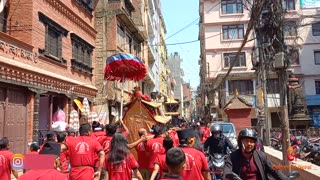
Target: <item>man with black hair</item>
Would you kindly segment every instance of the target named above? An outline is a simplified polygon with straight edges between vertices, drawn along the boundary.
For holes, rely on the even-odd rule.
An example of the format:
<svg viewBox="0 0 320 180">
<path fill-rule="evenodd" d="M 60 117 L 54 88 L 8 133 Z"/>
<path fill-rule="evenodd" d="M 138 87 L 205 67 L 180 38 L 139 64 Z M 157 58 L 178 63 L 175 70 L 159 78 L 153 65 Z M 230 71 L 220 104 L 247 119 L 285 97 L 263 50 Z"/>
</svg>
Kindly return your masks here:
<svg viewBox="0 0 320 180">
<path fill-rule="evenodd" d="M 76 130 L 74 128 L 70 127 L 67 131 L 68 137 L 75 137 L 76 135 Z"/>
<path fill-rule="evenodd" d="M 93 121 L 92 124 L 92 136 L 98 139 L 98 138 L 102 136 L 103 137 L 106 135 L 102 128 L 100 123 L 96 121 Z"/>
<path fill-rule="evenodd" d="M 167 151 L 165 161 L 168 168 L 168 174 L 164 175 L 164 177 L 160 179 L 163 180 L 171 180 L 178 179 L 182 180 L 183 179 L 181 175 L 185 165 L 186 159 L 185 153 L 180 149 L 182 148 L 175 147 L 177 148 L 172 148 Z"/>
<path fill-rule="evenodd" d="M 31 144 L 30 142 L 30 147 L 29 148 L 30 152 L 27 154 L 39 154 L 38 151 L 40 147 L 39 146 L 37 142 L 32 142 Z"/>
<path fill-rule="evenodd" d="M 68 166 L 69 162 L 68 157 L 69 159 L 68 151 L 64 151 L 60 153 L 60 171 L 64 173 L 68 173 Z M 66 143 L 66 133 L 64 132 L 58 132 L 57 135 L 57 139 L 58 143 L 62 146 Z"/>
<path fill-rule="evenodd" d="M 48 131 L 46 135 L 46 139 L 44 143 L 44 144 L 43 143 L 40 147 L 39 154 L 42 150 L 43 146 L 45 143 L 52 142 L 56 142 L 56 133 L 53 131 Z"/>
<path fill-rule="evenodd" d="M 20 176 L 18 180 L 49 180 L 47 179 L 54 180 L 68 180 L 68 175 L 62 173 L 57 170 L 60 165 L 60 161 L 59 158 L 61 150 L 61 147 L 59 143 L 55 143 L 51 142 L 52 143 L 45 143 L 42 150 L 40 154 L 50 154 L 54 155 L 54 168 L 52 169 L 36 169 L 30 170 L 21 176 Z"/>
<path fill-rule="evenodd" d="M 164 146 L 163 148 L 163 143 L 164 137 L 161 136 L 163 132 L 162 129 L 162 127 L 158 125 L 154 125 L 152 129 L 152 133 L 154 134 L 154 138 L 148 140 L 146 145 L 146 149 L 150 154 L 149 159 L 148 168 L 151 174 L 154 168 L 154 163 L 153 165 L 155 158 L 156 160 L 157 155 L 163 154 L 165 151 Z"/>
<path fill-rule="evenodd" d="M 94 178 L 95 179 L 100 179 L 102 169 L 105 159 L 105 154 L 100 144 L 96 139 L 91 137 L 91 125 L 87 123 L 85 124 L 81 124 L 79 130 L 80 136 L 74 138 L 68 139 L 65 146 L 62 147 L 63 150 L 69 149 L 71 170 L 70 171 L 70 180 L 85 180 Z M 96 172 L 94 172 L 95 158 L 94 160 L 95 154 L 99 154 L 99 165 Z"/>
<path fill-rule="evenodd" d="M 11 168 L 11 159 L 13 155 L 14 154 L 10 151 L 8 150 L 10 149 L 9 140 L 7 137 L 3 137 L 0 141 L 0 174 L 1 180 L 11 180 L 11 173 L 16 177 L 14 178 L 18 178 L 18 172 L 15 170 Z"/>
<path fill-rule="evenodd" d="M 186 162 L 185 167 L 182 174 L 183 179 L 195 179 L 210 180 L 211 178 L 209 171 L 208 163 L 204 153 L 194 148 L 195 142 L 196 144 L 196 139 L 195 137 L 196 135 L 194 130 L 190 129 L 185 129 L 177 131 L 179 139 L 180 147 L 184 152 L 186 155 Z"/>
<path fill-rule="evenodd" d="M 163 141 L 163 145 L 165 149 L 165 153 L 163 154 L 158 155 L 154 161 L 154 169 L 151 176 L 150 180 L 154 180 L 158 178 L 155 177 L 162 177 L 164 173 L 164 172 L 168 172 L 168 170 L 167 166 L 165 162 L 166 156 L 166 152 L 173 147 L 174 142 L 173 141 L 171 137 L 167 136 L 166 136 Z"/>
</svg>

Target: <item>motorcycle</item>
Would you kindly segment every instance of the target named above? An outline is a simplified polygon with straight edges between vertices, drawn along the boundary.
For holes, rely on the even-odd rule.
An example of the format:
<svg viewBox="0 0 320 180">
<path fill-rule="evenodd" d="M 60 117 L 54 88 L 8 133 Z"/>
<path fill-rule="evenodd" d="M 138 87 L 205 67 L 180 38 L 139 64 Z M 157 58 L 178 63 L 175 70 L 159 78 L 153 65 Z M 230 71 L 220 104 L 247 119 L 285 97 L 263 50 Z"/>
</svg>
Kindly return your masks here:
<svg viewBox="0 0 320 180">
<path fill-rule="evenodd" d="M 238 175 L 232 172 L 227 174 L 226 174 L 225 178 L 227 179 L 225 180 L 242 180 Z M 297 171 L 292 171 L 288 177 L 290 179 L 294 179 L 298 177 L 299 176 L 300 176 L 299 172 Z"/>
<path fill-rule="evenodd" d="M 302 147 L 300 152 L 299 155 L 301 159 L 312 163 L 318 165 L 320 165 L 320 144 L 318 143 L 311 143 L 309 142 Z"/>
<path fill-rule="evenodd" d="M 274 149 L 281 150 L 282 150 L 282 133 L 280 132 L 276 133 L 274 133 L 270 140 L 271 140 L 271 145 Z"/>
<path fill-rule="evenodd" d="M 223 170 L 225 162 L 224 161 L 225 155 L 219 154 L 212 154 L 214 155 L 207 154 L 208 159 L 208 163 L 212 180 L 221 180 L 223 175 Z"/>
</svg>

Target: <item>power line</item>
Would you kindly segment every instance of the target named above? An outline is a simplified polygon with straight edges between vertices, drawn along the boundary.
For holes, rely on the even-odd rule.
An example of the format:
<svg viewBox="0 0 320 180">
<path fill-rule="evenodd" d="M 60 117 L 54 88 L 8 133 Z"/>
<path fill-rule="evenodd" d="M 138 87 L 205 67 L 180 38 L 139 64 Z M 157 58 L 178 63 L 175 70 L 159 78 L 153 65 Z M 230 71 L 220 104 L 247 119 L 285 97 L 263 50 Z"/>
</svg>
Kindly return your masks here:
<svg viewBox="0 0 320 180">
<path fill-rule="evenodd" d="M 191 26 L 192 24 L 198 20 L 199 20 L 200 17 L 197 18 L 187 25 L 179 30 L 168 37 L 165 39 L 167 40 L 172 37 L 184 30 Z M 212 9 L 221 4 L 221 0 L 220 2 L 213 6 L 207 11 L 206 10 L 207 13 L 211 11 Z"/>
</svg>

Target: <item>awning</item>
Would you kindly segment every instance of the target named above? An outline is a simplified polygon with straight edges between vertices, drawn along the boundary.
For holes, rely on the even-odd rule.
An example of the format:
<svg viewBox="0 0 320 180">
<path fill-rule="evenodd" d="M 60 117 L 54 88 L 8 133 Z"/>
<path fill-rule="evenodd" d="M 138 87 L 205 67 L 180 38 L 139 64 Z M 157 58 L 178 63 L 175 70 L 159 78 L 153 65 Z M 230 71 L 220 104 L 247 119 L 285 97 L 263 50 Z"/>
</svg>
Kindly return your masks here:
<svg viewBox="0 0 320 180">
<path fill-rule="evenodd" d="M 167 117 L 155 115 L 157 116 L 154 117 L 157 122 L 164 124 L 168 123 L 171 119 L 171 117 Z"/>
<path fill-rule="evenodd" d="M 306 105 L 309 106 L 313 106 L 320 105 L 320 95 L 307 95 L 305 96 L 306 100 Z"/>
<path fill-rule="evenodd" d="M 166 100 L 165 104 L 179 104 L 179 102 L 172 98 L 167 98 L 167 102 Z"/>
</svg>

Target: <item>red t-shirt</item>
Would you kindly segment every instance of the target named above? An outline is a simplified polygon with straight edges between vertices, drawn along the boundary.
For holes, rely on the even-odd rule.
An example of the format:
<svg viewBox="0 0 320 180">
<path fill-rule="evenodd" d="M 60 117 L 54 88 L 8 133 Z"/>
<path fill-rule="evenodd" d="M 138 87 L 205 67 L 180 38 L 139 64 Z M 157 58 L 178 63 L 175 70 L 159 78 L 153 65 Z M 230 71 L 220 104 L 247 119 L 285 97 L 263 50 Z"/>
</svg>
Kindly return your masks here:
<svg viewBox="0 0 320 180">
<path fill-rule="evenodd" d="M 102 146 L 104 151 L 106 155 L 108 154 L 111 148 L 111 144 L 112 136 L 106 136 L 105 141 L 104 141 Z"/>
<path fill-rule="evenodd" d="M 102 131 L 98 131 L 96 132 L 92 132 L 91 135 L 97 138 L 103 136 L 101 137 L 106 136 L 106 132 Z"/>
<path fill-rule="evenodd" d="M 95 164 L 95 156 L 99 151 L 103 150 L 101 146 L 98 141 L 90 136 L 79 136 L 75 138 L 70 138 L 66 143 L 67 146 L 69 150 L 70 158 L 71 169 L 70 174 L 70 180 L 76 179 L 77 180 L 81 180 L 92 179 L 94 173 L 94 169 L 93 168 Z M 80 166 L 91 166 L 89 167 L 78 167 Z"/>
<path fill-rule="evenodd" d="M 51 170 L 31 170 L 27 172 L 18 178 L 18 180 L 68 180 L 68 175 L 66 174 L 61 173 L 58 171 L 54 169 L 49 169 Z"/>
<path fill-rule="evenodd" d="M 209 136 L 210 138 L 210 129 L 209 128 L 205 126 L 201 126 L 201 128 L 200 128 L 202 133 L 203 133 L 201 138 L 201 142 L 204 143 L 205 143 L 206 140 Z"/>
<path fill-rule="evenodd" d="M 150 156 L 148 168 L 151 170 L 149 171 L 153 171 L 154 167 L 154 161 L 157 156 L 157 155 L 162 154 L 166 151 L 165 150 L 163 146 L 163 137 L 156 137 L 158 138 L 154 138 L 147 141 L 147 151 L 150 152 Z"/>
<path fill-rule="evenodd" d="M 60 155 L 60 164 L 61 172 L 65 172 L 64 173 L 68 172 L 68 169 L 69 159 L 67 158 L 68 154 L 68 150 L 61 152 Z M 62 144 L 61 142 L 60 144 Z"/>
<path fill-rule="evenodd" d="M 166 157 L 166 156 L 165 152 L 164 154 L 158 155 L 155 160 L 154 163 L 154 164 L 158 164 L 160 168 L 159 167 L 159 172 L 161 178 L 163 174 L 163 172 L 168 172 L 168 168 L 165 161 Z"/>
<path fill-rule="evenodd" d="M 258 176 L 258 172 L 259 173 L 257 168 L 254 162 L 253 155 L 248 162 L 243 164 L 241 168 L 241 177 L 242 179 L 251 180 L 256 180 Z"/>
<path fill-rule="evenodd" d="M 135 148 L 137 152 L 138 158 L 138 162 L 140 169 L 148 169 L 149 157 L 148 155 L 147 157 L 146 144 L 147 143 L 142 142 L 140 143 L 136 146 L 135 147 Z"/>
<path fill-rule="evenodd" d="M 107 169 L 109 177 L 109 179 L 116 180 L 132 180 L 132 170 L 139 168 L 139 166 L 137 162 L 132 154 L 129 154 L 127 158 L 121 162 L 117 164 L 112 164 L 107 162 L 108 160 L 108 156 L 106 159 L 107 165 Z"/>
<path fill-rule="evenodd" d="M 10 164 L 12 156 L 13 156 L 13 153 L 7 150 L 0 150 L 0 174 L 1 180 L 11 180 L 11 164 Z"/>
<path fill-rule="evenodd" d="M 198 179 L 203 179 L 202 172 L 205 171 L 209 171 L 208 163 L 206 158 L 203 152 L 200 151 L 193 148 L 187 147 L 182 147 L 181 149 L 185 152 L 186 160 L 185 167 L 182 173 L 183 180 L 184 179 L 189 179 L 193 180 Z"/>
<path fill-rule="evenodd" d="M 174 143 L 174 145 L 172 146 L 177 147 L 179 144 L 179 139 L 176 131 L 172 130 L 169 135 L 173 141 Z"/>
</svg>

